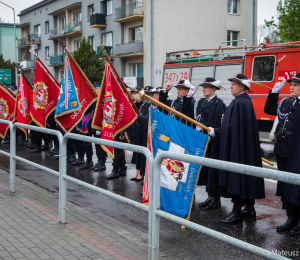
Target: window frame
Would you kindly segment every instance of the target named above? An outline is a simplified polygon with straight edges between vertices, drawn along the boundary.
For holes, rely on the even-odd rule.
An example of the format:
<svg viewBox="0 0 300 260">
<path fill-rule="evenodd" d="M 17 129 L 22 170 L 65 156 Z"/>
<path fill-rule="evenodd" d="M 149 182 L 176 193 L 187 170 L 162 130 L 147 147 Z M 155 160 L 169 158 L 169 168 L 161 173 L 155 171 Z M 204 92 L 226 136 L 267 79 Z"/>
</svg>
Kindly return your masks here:
<svg viewBox="0 0 300 260">
<path fill-rule="evenodd" d="M 102 33 L 102 45 L 105 46 L 110 46 L 108 45 L 107 44 L 107 35 L 110 34 L 112 35 L 112 39 L 111 48 L 113 45 L 113 32 L 112 31 L 108 32 Z M 106 37 L 106 43 L 104 43 L 104 37 Z"/>
<path fill-rule="evenodd" d="M 45 49 L 45 60 L 50 60 L 50 50 L 50 46 L 46 46 Z M 47 56 L 47 51 L 48 49 L 48 54 L 49 56 Z"/>
<path fill-rule="evenodd" d="M 41 35 L 41 24 L 38 24 L 34 26 L 34 34 L 35 34 L 40 37 Z M 35 32 L 36 30 L 37 27 L 37 33 Z M 40 28 L 40 34 L 39 32 L 38 28 L 39 30 Z"/>
<path fill-rule="evenodd" d="M 253 59 L 252 65 L 251 80 L 251 81 L 256 82 L 270 82 L 274 81 L 275 76 L 276 64 L 276 57 L 275 55 L 258 55 L 260 56 L 255 56 Z M 274 64 L 273 77 L 271 81 L 254 81 L 253 79 L 253 75 L 255 60 L 256 58 L 267 57 L 271 57 L 273 56 L 275 59 Z"/>
<path fill-rule="evenodd" d="M 87 7 L 87 13 L 88 21 L 87 19 L 88 23 L 90 20 L 90 16 L 94 14 L 95 10 L 94 8 L 94 4 L 90 5 Z M 93 11 L 91 15 L 90 11 L 91 7 Z"/>
<path fill-rule="evenodd" d="M 113 7 L 112 0 L 108 0 L 107 3 L 106 10 L 107 8 L 106 13 L 107 17 L 108 15 L 112 15 L 113 13 Z M 108 10 L 109 6 L 108 2 L 109 3 L 110 1 L 111 5 L 111 9 L 112 10 Z M 110 11 L 110 13 L 108 12 Z"/>
<path fill-rule="evenodd" d="M 50 25 L 49 21 L 45 21 L 45 34 L 49 34 L 50 29 Z"/>
<path fill-rule="evenodd" d="M 144 63 L 142 62 L 138 62 L 136 63 L 132 63 L 131 66 L 131 74 L 132 76 L 130 77 L 144 77 L 144 67 L 143 70 L 143 75 L 142 76 L 138 76 L 138 64 L 142 64 L 143 67 Z M 134 71 L 133 66 L 135 66 L 135 72 L 136 76 L 132 75 L 134 74 L 133 71 Z"/>
<path fill-rule="evenodd" d="M 91 36 L 87 38 L 90 40 L 90 44 L 91 42 L 91 38 L 92 40 L 92 45 L 91 43 L 93 50 L 95 50 L 94 39 L 96 37 L 93 36 Z"/>
<path fill-rule="evenodd" d="M 232 35 L 233 31 L 235 33 L 237 33 L 237 40 L 239 40 L 239 35 L 240 31 L 235 31 L 227 30 L 227 35 L 228 37 L 228 32 L 230 32 L 231 36 L 230 35 L 230 40 L 229 42 L 227 38 L 227 47 L 238 47 L 238 42 L 239 41 L 235 42 L 237 44 L 236 46 L 231 44 L 233 44 L 232 40 L 233 42 L 232 37 L 233 39 Z M 228 45 L 229 44 L 231 45 Z"/>
<path fill-rule="evenodd" d="M 227 14 L 234 15 L 239 15 L 239 0 L 227 0 L 230 1 L 231 5 L 231 7 L 230 5 L 231 9 L 229 13 L 228 11 L 228 5 L 227 8 Z M 233 8 L 234 4 L 233 6 L 233 1 L 236 1 L 237 8 L 235 9 L 237 10 L 235 14 L 233 11 Z"/>
</svg>

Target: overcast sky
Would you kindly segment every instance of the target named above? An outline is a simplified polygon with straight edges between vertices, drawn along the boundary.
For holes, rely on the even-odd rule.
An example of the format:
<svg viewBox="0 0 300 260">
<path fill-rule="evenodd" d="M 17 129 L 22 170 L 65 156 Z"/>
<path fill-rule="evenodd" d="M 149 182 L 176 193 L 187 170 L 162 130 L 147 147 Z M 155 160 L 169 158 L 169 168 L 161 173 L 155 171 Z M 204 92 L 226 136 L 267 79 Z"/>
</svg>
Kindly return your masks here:
<svg viewBox="0 0 300 260">
<path fill-rule="evenodd" d="M 276 17 L 277 9 L 276 11 L 277 4 L 279 0 L 257 0 L 258 4 L 258 24 L 260 24 L 264 23 L 264 19 L 270 20 L 272 16 Z M 20 11 L 36 3 L 40 2 L 40 0 L 1 0 L 1 2 L 8 4 L 14 8 L 15 8 L 16 14 L 16 15 L 20 13 Z M 5 20 L 5 22 L 13 22 L 13 14 L 12 9 L 9 8 L 0 3 L 0 18 Z M 19 16 L 16 16 L 16 19 L 19 20 Z M 227 1 L 225 0 L 218 0 L 221 1 Z"/>
</svg>

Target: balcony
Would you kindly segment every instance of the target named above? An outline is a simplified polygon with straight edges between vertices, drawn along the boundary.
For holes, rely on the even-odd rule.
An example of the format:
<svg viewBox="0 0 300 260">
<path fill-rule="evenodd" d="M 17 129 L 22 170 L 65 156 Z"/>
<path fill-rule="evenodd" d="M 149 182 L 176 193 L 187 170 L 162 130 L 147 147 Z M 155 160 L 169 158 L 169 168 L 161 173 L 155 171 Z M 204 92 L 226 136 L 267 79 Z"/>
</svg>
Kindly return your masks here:
<svg viewBox="0 0 300 260">
<path fill-rule="evenodd" d="M 112 46 L 103 46 L 108 54 L 108 56 L 110 56 L 111 58 L 112 52 Z M 102 56 L 102 52 L 100 46 L 98 46 L 97 49 L 97 55 L 98 55 Z"/>
<path fill-rule="evenodd" d="M 31 44 L 41 44 L 41 38 L 40 34 L 28 34 L 26 37 L 18 39 L 18 43 L 17 47 L 19 48 L 29 46 Z"/>
<path fill-rule="evenodd" d="M 64 64 L 64 59 L 67 54 L 62 54 L 64 55 L 52 56 L 50 58 L 50 65 L 48 65 L 53 67 L 56 66 L 63 66 Z M 70 53 L 73 55 L 74 55 L 74 52 Z"/>
<path fill-rule="evenodd" d="M 23 68 L 21 69 L 25 71 L 28 70 L 35 69 L 35 64 L 34 60 L 23 60 L 19 59 L 20 66 Z"/>
<path fill-rule="evenodd" d="M 67 24 L 64 26 L 55 28 L 50 30 L 49 32 L 50 36 L 49 40 L 58 38 L 59 37 L 69 37 L 79 35 L 82 33 L 82 22 L 80 21 L 76 21 L 69 24 Z"/>
<path fill-rule="evenodd" d="M 139 3 L 134 3 L 116 8 L 116 20 L 113 21 L 116 22 L 125 23 L 141 19 L 143 19 L 144 15 L 144 10 L 143 3 L 137 2 Z"/>
<path fill-rule="evenodd" d="M 143 42 L 139 40 L 140 41 L 133 41 L 123 44 L 117 44 L 115 54 L 115 58 L 127 58 L 132 57 L 143 56 Z"/>
<path fill-rule="evenodd" d="M 106 14 L 103 14 L 97 13 L 90 16 L 90 28 L 105 28 L 107 27 L 106 22 Z"/>
</svg>

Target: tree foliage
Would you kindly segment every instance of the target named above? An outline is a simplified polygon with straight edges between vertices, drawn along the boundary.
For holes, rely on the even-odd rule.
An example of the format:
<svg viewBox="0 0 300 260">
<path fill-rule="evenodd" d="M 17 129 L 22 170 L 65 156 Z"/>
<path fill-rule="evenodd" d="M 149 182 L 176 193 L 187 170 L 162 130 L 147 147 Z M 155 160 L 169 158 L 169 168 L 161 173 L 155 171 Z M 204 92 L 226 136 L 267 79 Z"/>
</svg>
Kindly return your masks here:
<svg viewBox="0 0 300 260">
<path fill-rule="evenodd" d="M 0 69 L 10 69 L 11 71 L 11 84 L 16 85 L 15 82 L 15 62 L 11 62 L 10 60 L 5 60 L 3 54 L 0 54 Z M 20 68 L 20 64 L 18 64 L 19 66 Z"/>
<path fill-rule="evenodd" d="M 277 13 L 278 23 L 276 24 L 273 16 L 270 21 L 265 21 L 266 26 L 270 28 L 274 28 L 277 32 L 280 38 L 280 42 L 290 42 L 299 41 L 300 39 L 300 1 L 298 0 L 284 0 L 284 3 L 280 0 L 277 6 Z"/>
<path fill-rule="evenodd" d="M 85 37 L 83 37 L 81 41 L 80 46 L 77 51 L 75 51 L 73 56 L 76 61 L 87 77 L 92 83 L 97 82 L 101 82 L 102 80 L 104 69 L 104 63 L 103 59 L 100 59 L 100 57 L 93 48 L 91 44 L 89 38 L 87 41 Z"/>
</svg>

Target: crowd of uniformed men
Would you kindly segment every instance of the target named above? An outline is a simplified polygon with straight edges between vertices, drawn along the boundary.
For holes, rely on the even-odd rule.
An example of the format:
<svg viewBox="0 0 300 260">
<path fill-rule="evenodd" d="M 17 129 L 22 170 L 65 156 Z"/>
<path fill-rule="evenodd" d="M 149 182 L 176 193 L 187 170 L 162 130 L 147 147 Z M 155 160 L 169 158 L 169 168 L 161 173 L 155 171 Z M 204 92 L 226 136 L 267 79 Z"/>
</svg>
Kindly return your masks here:
<svg viewBox="0 0 300 260">
<path fill-rule="evenodd" d="M 227 108 L 222 99 L 218 98 L 215 92 L 221 90 L 220 81 L 208 76 L 200 85 L 192 86 L 188 80 L 182 80 L 176 85 L 177 91 L 177 98 L 173 100 L 168 99 L 168 93 L 174 85 L 168 84 L 165 89 L 148 86 L 144 88 L 144 92 L 149 96 L 208 127 L 211 131 L 207 132 L 197 125 L 196 129 L 210 135 L 211 139 L 205 157 L 253 166 L 262 167 L 262 161 L 258 125 L 251 99 L 247 93 L 250 87 L 250 82 L 245 75 L 238 74 L 231 79 L 231 93 L 234 98 Z M 221 197 L 232 198 L 233 208 L 231 212 L 225 219 L 220 221 L 224 224 L 234 224 L 247 219 L 256 221 L 255 199 L 265 199 L 264 179 L 257 177 L 206 167 L 202 167 L 197 185 L 205 185 L 208 196 L 206 200 L 198 205 L 208 210 L 213 210 L 221 207 Z M 269 93 L 265 106 L 265 113 L 272 115 L 278 115 L 279 127 L 274 150 L 279 170 L 300 174 L 300 86 L 300 73 L 296 73 L 288 82 L 290 86 L 291 97 L 283 99 L 278 103 L 279 94 L 286 82 L 276 83 L 274 87 Z M 300 236 L 300 187 L 296 185 L 278 182 L 277 186 L 276 195 L 281 197 L 282 207 L 287 213 L 287 220 L 284 224 L 277 227 L 278 232 L 290 231 L 291 235 Z M 95 145 L 98 162 L 94 165 L 92 158 L 93 153 L 92 144 L 80 141 L 72 140 L 67 143 L 67 162 L 82 169 L 90 169 L 94 171 L 102 171 L 106 169 L 105 164 L 107 155 L 100 145 Z M 137 87 L 131 94 L 134 101 L 140 112 L 138 119 L 129 128 L 118 135 L 114 140 L 126 143 L 127 137 L 134 144 L 147 147 L 147 138 L 149 111 L 150 101 L 140 97 L 138 93 L 141 89 Z M 18 144 L 29 147 L 31 153 L 38 153 L 42 151 L 48 151 L 56 161 L 59 154 L 57 137 L 31 131 L 31 142 L 26 141 L 23 132 L 19 131 Z M 115 157 L 113 161 L 113 170 L 107 178 L 109 180 L 125 176 L 127 172 L 126 159 L 126 151 L 115 148 Z M 82 122 L 71 132 L 101 138 L 101 131 L 94 130 L 91 126 L 95 105 L 85 112 Z M 131 162 L 136 164 L 136 174 L 129 180 L 137 182 L 143 181 L 145 174 L 146 159 L 144 155 L 134 153 Z M 56 125 L 53 115 L 47 119 L 48 128 L 62 130 Z M 202 87 L 204 97 L 199 100 L 193 99 L 198 87 Z M 159 110 L 179 120 L 180 118 L 169 112 L 158 107 Z M 42 147 L 42 138 L 45 142 Z M 3 143 L 9 143 L 8 139 Z"/>
</svg>

